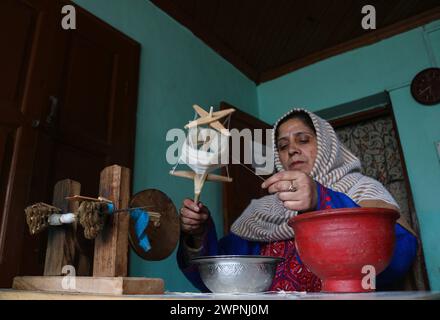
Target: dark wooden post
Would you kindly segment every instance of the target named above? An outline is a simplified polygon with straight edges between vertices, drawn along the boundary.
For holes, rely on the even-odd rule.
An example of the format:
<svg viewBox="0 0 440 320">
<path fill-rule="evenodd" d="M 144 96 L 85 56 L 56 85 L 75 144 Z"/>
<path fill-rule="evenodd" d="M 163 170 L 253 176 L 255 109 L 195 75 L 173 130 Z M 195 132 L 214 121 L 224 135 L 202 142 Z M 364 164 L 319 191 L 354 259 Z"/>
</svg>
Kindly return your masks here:
<svg viewBox="0 0 440 320">
<path fill-rule="evenodd" d="M 44 275 L 47 276 L 58 276 L 62 274 L 62 268 L 67 265 L 74 265 L 75 259 L 75 239 L 76 235 L 74 225 L 64 225 L 54 228 L 49 228 L 48 241 L 46 252 Z M 81 187 L 80 183 L 69 179 L 60 181 L 55 185 L 53 199 L 53 205 L 63 210 L 63 213 L 72 212 L 76 212 L 78 208 L 78 202 L 70 202 L 64 198 L 71 196 L 79 195 Z"/>
<path fill-rule="evenodd" d="M 127 276 L 128 254 L 128 239 L 129 215 L 125 212 L 113 214 L 104 229 L 95 240 L 95 245 L 93 271 L 93 276 L 98 277 L 123 277 Z M 129 206 L 130 188 L 130 169 L 115 165 L 106 168 L 101 172 L 100 183 L 100 196 L 104 197 L 112 201 L 115 205 L 115 209 L 122 208 L 126 208 Z"/>
</svg>

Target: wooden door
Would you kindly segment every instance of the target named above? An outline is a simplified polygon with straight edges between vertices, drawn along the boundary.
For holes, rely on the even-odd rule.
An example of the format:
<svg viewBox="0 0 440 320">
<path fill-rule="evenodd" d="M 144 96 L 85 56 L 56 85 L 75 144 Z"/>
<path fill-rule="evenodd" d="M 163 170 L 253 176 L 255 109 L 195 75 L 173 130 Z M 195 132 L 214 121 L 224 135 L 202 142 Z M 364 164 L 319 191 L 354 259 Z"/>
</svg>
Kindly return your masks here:
<svg viewBox="0 0 440 320">
<path fill-rule="evenodd" d="M 1 286 L 10 284 L 11 277 L 19 273 L 23 275 L 37 275 L 43 273 L 46 233 L 36 237 L 30 237 L 24 225 L 23 210 L 29 204 L 41 201 L 51 202 L 54 185 L 57 181 L 68 178 L 81 182 L 81 193 L 92 196 L 97 196 L 99 191 L 99 174 L 104 167 L 114 164 L 132 168 L 133 163 L 140 45 L 75 5 L 77 30 L 62 30 L 61 25 L 61 7 L 71 2 L 54 0 L 41 2 L 46 14 L 41 17 L 41 23 L 47 30 L 41 37 L 45 43 L 44 53 L 47 60 L 39 72 L 39 76 L 44 83 L 44 87 L 39 89 L 38 100 L 42 107 L 33 114 L 34 128 L 30 124 L 28 129 L 34 137 L 33 145 L 24 145 L 8 152 L 10 156 L 22 150 L 28 153 L 33 150 L 30 167 L 26 174 L 26 178 L 14 187 L 8 179 L 3 179 L 7 190 L 15 193 L 17 189 L 23 189 L 23 195 L 14 208 L 4 208 L 10 218 L 2 220 L 2 228 L 10 232 L 14 231 L 10 224 L 14 217 L 17 221 L 16 236 L 0 238 L 5 242 L 5 248 L 12 248 L 14 243 L 18 238 L 22 242 L 19 247 L 15 246 L 15 257 L 8 259 L 13 267 L 6 277 L 0 272 Z M 92 262 L 93 243 L 87 243 L 85 253 Z M 25 71 L 37 66 L 32 60 L 28 66 L 21 68 Z M 29 88 L 38 87 L 39 82 L 29 82 Z M 21 170 L 21 164 L 16 168 L 7 169 L 12 173 Z M 83 275 L 90 274 L 91 268 L 82 270 Z M 24 43 L 29 47 L 29 39 L 22 39 Z M 1 81 L 8 81 L 0 74 Z M 4 166 L 11 162 L 6 159 Z M 17 38 L 22 36 L 18 34 L 12 37 Z"/>
<path fill-rule="evenodd" d="M 266 190 L 261 188 L 262 180 L 255 174 L 255 170 L 251 164 L 244 164 L 244 149 L 248 146 L 240 142 L 241 164 L 231 164 L 228 166 L 229 176 L 234 179 L 232 183 L 223 183 L 224 234 L 228 233 L 232 224 L 241 214 L 253 199 L 257 199 L 268 194 Z M 222 102 L 220 108 L 222 110 L 230 108 L 234 108 L 237 110 L 232 115 L 230 123 L 230 129 L 236 129 L 238 130 L 249 129 L 253 132 L 254 129 L 271 129 L 272 127 L 268 124 L 252 116 L 225 102 Z M 226 169 L 223 169 L 223 175 L 227 175 Z M 265 138 L 262 145 L 266 144 Z M 229 163 L 233 163 L 231 157 Z M 262 178 L 266 180 L 267 176 Z"/>
<path fill-rule="evenodd" d="M 47 25 L 43 22 L 46 12 L 46 1 L 38 1 L 2 0 L 0 4 L 0 41 L 1 45 L 0 56 L 0 204 L 0 286 L 8 286 L 12 276 L 18 273 L 21 250 L 23 243 L 24 218 L 23 209 L 28 197 L 30 189 L 30 177 L 34 169 L 33 163 L 37 133 L 32 126 L 33 121 L 39 118 L 43 108 L 43 92 L 46 84 L 44 78 L 44 66 L 49 62 L 45 47 L 48 43 L 44 35 L 48 33 Z"/>
</svg>

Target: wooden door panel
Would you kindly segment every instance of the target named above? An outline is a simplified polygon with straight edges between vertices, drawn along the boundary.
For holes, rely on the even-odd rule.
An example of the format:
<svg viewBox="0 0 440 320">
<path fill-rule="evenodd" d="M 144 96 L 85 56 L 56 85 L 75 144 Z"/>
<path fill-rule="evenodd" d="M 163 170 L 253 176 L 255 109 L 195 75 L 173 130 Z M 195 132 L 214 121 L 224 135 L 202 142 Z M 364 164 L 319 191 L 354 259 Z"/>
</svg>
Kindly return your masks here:
<svg viewBox="0 0 440 320">
<path fill-rule="evenodd" d="M 51 202 L 54 184 L 59 180 L 68 178 L 80 181 L 82 194 L 98 195 L 99 173 L 105 167 L 115 163 L 131 168 L 133 164 L 140 45 L 71 2 L 63 0 L 1 0 L 0 5 L 0 71 L 0 196 L 0 287 L 9 287 L 15 274 L 34 275 L 42 274 L 47 233 L 30 237 L 24 221 L 24 208 L 28 205 L 39 201 Z M 77 10 L 77 30 L 62 30 L 61 25 L 61 7 L 67 4 L 74 5 Z"/>
<path fill-rule="evenodd" d="M 24 85 L 26 78 L 26 71 L 28 67 L 32 45 L 35 39 L 37 29 L 35 27 L 39 12 L 38 9 L 25 2 L 14 0 L 3 0 L 0 6 L 0 39 L 3 44 L 0 53 L 0 69 L 3 75 L 0 78 L 0 101 L 13 102 L 13 107 L 18 109 L 20 107 L 19 103 L 22 97 Z M 11 32 L 11 27 L 13 27 L 13 32 Z"/>
<path fill-rule="evenodd" d="M 44 8 L 47 0 L 5 0 L 0 2 L 0 41 L 2 50 L 0 52 L 0 162 L 0 286 L 9 286 L 13 275 L 17 274 L 19 266 L 24 222 L 23 210 L 26 203 L 30 185 L 29 178 L 32 174 L 34 149 L 36 138 L 36 134 L 31 125 L 33 119 L 40 114 L 42 107 L 39 97 L 42 93 L 43 82 L 38 76 L 38 70 L 44 67 L 46 53 L 44 49 L 46 45 L 41 36 L 47 32 L 47 26 L 40 22 L 45 13 Z M 30 83 L 37 84 L 30 87 Z"/>
<path fill-rule="evenodd" d="M 139 53 L 139 45 L 77 6 L 77 30 L 68 33 L 60 31 L 56 33 L 56 39 L 60 44 L 57 48 L 57 56 L 65 57 L 57 65 L 53 82 L 59 86 L 53 86 L 53 96 L 57 98 L 58 104 L 53 123 L 43 130 L 42 135 L 48 135 L 53 142 L 52 158 L 56 158 L 58 163 L 63 163 L 63 167 L 55 167 L 53 179 L 70 176 L 72 180 L 78 178 L 82 185 L 82 192 L 97 195 L 98 191 L 99 173 L 106 165 L 117 164 L 132 168 L 133 163 L 135 124 Z M 52 180 L 49 186 L 49 193 L 56 180 Z M 60 10 L 60 5 L 67 3 L 63 1 L 58 5 Z"/>
<path fill-rule="evenodd" d="M 0 124 L 3 125 L 11 126 L 16 128 L 26 121 L 26 118 L 22 112 L 19 108 L 19 104 L 15 101 L 9 100 L 11 101 L 0 101 L 0 109 L 2 113 L 1 115 L 2 115 L 0 119 Z"/>
<path fill-rule="evenodd" d="M 136 115 L 138 70 L 140 45 L 82 9 L 76 5 L 77 29 L 66 32 L 60 28 L 53 28 L 53 44 L 51 52 L 53 62 L 48 88 L 49 95 L 56 100 L 56 108 L 52 111 L 54 103 L 47 103 L 39 134 L 35 165 L 39 169 L 35 171 L 32 180 L 33 191 L 29 203 L 40 201 L 51 201 L 53 188 L 57 181 L 68 178 L 81 183 L 81 193 L 85 195 L 99 196 L 100 171 L 108 165 L 117 164 L 131 168 L 133 167 L 135 125 Z M 22 261 L 29 261 L 21 266 L 20 274 L 29 274 L 42 273 L 44 261 L 38 249 L 44 246 L 43 235 L 29 240 L 28 245 L 31 249 L 23 251 Z M 85 245 L 81 249 L 89 261 L 93 261 L 93 241 L 81 241 Z M 61 12 L 61 6 L 70 2 L 57 0 L 54 5 L 55 11 Z M 61 16 L 57 15 L 58 22 L 54 25 L 61 23 Z M 47 122 L 47 116 L 52 114 L 51 121 Z"/>
<path fill-rule="evenodd" d="M 113 87 L 114 78 L 117 70 L 116 57 L 114 53 L 96 45 L 86 38 L 77 35 L 72 37 L 67 64 L 67 69 L 63 81 L 65 85 L 65 92 L 61 102 L 62 106 L 60 113 L 59 126 L 61 133 L 80 133 L 80 136 L 86 140 L 92 139 L 97 142 L 104 143 L 109 143 L 109 125 L 111 109 Z"/>
<path fill-rule="evenodd" d="M 72 146 L 62 144 L 58 144 L 53 154 L 54 163 L 51 169 L 52 177 L 51 181 L 59 181 L 65 179 L 70 179 L 81 182 L 81 193 L 97 197 L 99 188 L 100 174 L 103 168 L 103 164 L 105 164 L 106 156 L 104 155 L 93 154 L 88 151 L 82 150 Z"/>
<path fill-rule="evenodd" d="M 77 6 L 77 30 L 68 33 L 59 31 L 56 36 L 56 41 L 62 44 L 56 47 L 57 55 L 65 57 L 58 65 L 55 75 L 53 90 L 53 95 L 57 98 L 59 103 L 55 129 L 51 131 L 52 135 L 59 143 L 72 145 L 80 149 L 86 149 L 93 153 L 106 154 L 102 167 L 113 164 L 118 164 L 129 167 L 133 166 L 133 153 L 127 150 L 134 150 L 134 144 L 139 63 L 140 45 Z M 59 10 L 67 1 L 61 1 L 58 5 Z"/>
</svg>

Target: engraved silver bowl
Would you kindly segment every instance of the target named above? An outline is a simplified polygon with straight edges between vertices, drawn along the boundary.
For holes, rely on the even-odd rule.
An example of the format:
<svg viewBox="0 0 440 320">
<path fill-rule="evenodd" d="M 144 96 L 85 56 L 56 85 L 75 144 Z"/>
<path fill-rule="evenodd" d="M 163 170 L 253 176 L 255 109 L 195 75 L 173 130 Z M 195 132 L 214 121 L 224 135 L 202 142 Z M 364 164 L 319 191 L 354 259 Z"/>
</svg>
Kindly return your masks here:
<svg viewBox="0 0 440 320">
<path fill-rule="evenodd" d="M 254 293 L 267 291 L 270 287 L 274 278 L 277 265 L 285 259 L 267 256 L 239 255 L 225 255 L 223 256 L 208 256 L 198 257 L 191 260 L 192 263 L 198 266 L 199 272 L 202 280 L 207 288 L 214 293 Z"/>
</svg>

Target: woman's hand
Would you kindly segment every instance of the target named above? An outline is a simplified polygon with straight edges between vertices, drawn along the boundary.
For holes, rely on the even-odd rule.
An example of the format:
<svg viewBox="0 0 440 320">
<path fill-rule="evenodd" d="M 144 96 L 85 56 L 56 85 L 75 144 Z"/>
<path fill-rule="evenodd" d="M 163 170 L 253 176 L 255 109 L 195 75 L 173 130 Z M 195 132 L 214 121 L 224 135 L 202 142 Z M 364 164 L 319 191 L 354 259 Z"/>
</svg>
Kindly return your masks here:
<svg viewBox="0 0 440 320">
<path fill-rule="evenodd" d="M 183 206 L 180 210 L 180 223 L 182 232 L 191 235 L 200 235 L 204 233 L 206 229 L 206 226 L 209 215 L 209 209 L 200 202 L 199 201 L 198 206 L 193 200 L 189 199 L 185 199 L 183 202 Z"/>
<path fill-rule="evenodd" d="M 310 176 L 303 172 L 294 170 L 296 171 L 285 171 L 277 173 L 268 179 L 262 184 L 262 188 L 268 188 L 268 192 L 272 194 L 276 193 L 281 201 L 283 201 L 284 207 L 290 210 L 297 211 L 312 211 L 316 209 L 317 205 L 317 194 L 316 183 Z"/>
</svg>

